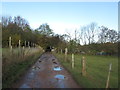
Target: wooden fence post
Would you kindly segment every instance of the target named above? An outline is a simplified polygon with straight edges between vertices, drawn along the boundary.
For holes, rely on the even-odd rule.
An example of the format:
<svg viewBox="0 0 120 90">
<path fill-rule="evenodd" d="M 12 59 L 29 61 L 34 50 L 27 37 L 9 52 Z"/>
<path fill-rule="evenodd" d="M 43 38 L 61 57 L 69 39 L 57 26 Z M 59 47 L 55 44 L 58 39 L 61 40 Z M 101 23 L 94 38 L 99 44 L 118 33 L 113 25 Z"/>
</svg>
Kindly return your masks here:
<svg viewBox="0 0 120 90">
<path fill-rule="evenodd" d="M 12 46 L 11 44 L 10 51 L 10 55 L 14 54 L 13 53 Z"/>
<path fill-rule="evenodd" d="M 72 68 L 74 68 L 74 54 L 72 54 Z"/>
<path fill-rule="evenodd" d="M 29 46 L 29 40 L 28 42 L 28 48 Z"/>
<path fill-rule="evenodd" d="M 11 50 L 11 37 L 9 37 L 9 47 Z"/>
<path fill-rule="evenodd" d="M 21 40 L 19 40 L 19 50 L 21 46 Z"/>
<path fill-rule="evenodd" d="M 34 44 L 35 49 L 36 48 L 36 44 Z"/>
<path fill-rule="evenodd" d="M 25 50 L 23 45 L 23 51 L 22 49 L 23 57 L 24 59 Z"/>
<path fill-rule="evenodd" d="M 33 46 L 34 48 L 34 44 L 33 42 Z"/>
<path fill-rule="evenodd" d="M 19 40 L 18 45 L 19 50 L 18 51 L 18 55 L 20 58 L 21 54 L 21 49 L 20 51 L 21 44 L 21 40 Z"/>
<path fill-rule="evenodd" d="M 86 64 L 85 57 L 82 57 L 82 76 L 86 76 Z"/>
<path fill-rule="evenodd" d="M 26 40 L 25 42 L 25 48 L 26 46 Z"/>
<path fill-rule="evenodd" d="M 61 50 L 61 55 L 62 53 L 62 48 Z"/>
<path fill-rule="evenodd" d="M 67 61 L 67 52 L 68 52 L 67 48 L 65 48 L 65 61 Z"/>
<path fill-rule="evenodd" d="M 12 51 L 12 46 L 11 44 L 10 50 Z"/>
<path fill-rule="evenodd" d="M 10 54 L 11 56 L 13 52 L 12 51 L 11 39 L 11 37 L 9 37 L 9 46 L 10 50 Z"/>
<path fill-rule="evenodd" d="M 30 44 L 28 40 L 28 47 L 30 50 Z"/>
<path fill-rule="evenodd" d="M 107 80 L 106 85 L 106 89 L 109 88 L 109 84 L 110 74 L 112 66 L 112 62 L 109 66 L 109 71 Z"/>
</svg>

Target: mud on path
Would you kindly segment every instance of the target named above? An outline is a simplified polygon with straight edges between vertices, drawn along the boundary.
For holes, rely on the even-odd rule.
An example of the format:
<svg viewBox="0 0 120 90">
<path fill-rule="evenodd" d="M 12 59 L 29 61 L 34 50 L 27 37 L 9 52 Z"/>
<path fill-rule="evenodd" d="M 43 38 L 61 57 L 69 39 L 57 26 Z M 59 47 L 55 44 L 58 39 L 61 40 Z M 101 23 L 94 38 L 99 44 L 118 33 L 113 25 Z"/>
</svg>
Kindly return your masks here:
<svg viewBox="0 0 120 90">
<path fill-rule="evenodd" d="M 40 58 L 38 60 L 28 71 L 25 76 L 22 77 L 21 80 L 16 83 L 16 85 L 14 85 L 14 88 L 80 88 L 72 78 L 70 74 L 63 68 L 55 57 L 50 53 L 46 53 L 42 54 Z"/>
</svg>

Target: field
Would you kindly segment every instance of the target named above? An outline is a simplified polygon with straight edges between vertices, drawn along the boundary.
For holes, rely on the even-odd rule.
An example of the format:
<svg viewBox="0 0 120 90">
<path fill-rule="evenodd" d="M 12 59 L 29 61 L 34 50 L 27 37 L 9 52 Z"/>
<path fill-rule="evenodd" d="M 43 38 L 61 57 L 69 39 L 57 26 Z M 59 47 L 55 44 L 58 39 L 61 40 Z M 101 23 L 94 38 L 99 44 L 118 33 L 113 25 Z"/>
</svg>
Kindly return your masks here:
<svg viewBox="0 0 120 90">
<path fill-rule="evenodd" d="M 20 49 L 16 48 L 12 49 L 12 50 L 11 52 L 9 48 L 3 48 L 2 51 L 2 77 L 3 75 L 2 80 L 3 80 L 2 84 L 3 88 L 8 88 L 12 87 L 12 86 L 21 76 L 22 75 L 24 74 L 27 69 L 36 62 L 38 57 L 39 57 L 42 52 L 43 51 L 38 48 L 32 48 L 28 49 L 30 48 L 26 48 L 25 47 L 24 52 L 22 48 Z"/>
<path fill-rule="evenodd" d="M 59 60 L 64 67 L 68 70 L 76 81 L 81 87 L 88 88 L 104 88 L 106 87 L 106 83 L 108 75 L 109 68 L 109 64 L 112 63 L 112 70 L 110 74 L 110 82 L 109 87 L 112 88 L 118 88 L 118 58 L 114 56 L 96 56 L 88 55 L 84 55 L 86 61 L 86 76 L 82 76 L 81 73 L 82 67 L 81 60 L 83 56 L 83 55 L 75 55 L 75 68 L 72 69 L 71 66 L 71 55 L 69 54 L 67 58 L 67 61 L 65 61 L 64 56 L 64 54 L 55 54 L 55 55 Z"/>
<path fill-rule="evenodd" d="M 102 56 L 84 55 L 80 55 L 76 54 L 75 57 L 75 68 L 72 69 L 71 64 L 71 54 L 68 55 L 67 60 L 66 62 L 64 54 L 60 54 L 54 53 L 54 54 L 58 59 L 63 66 L 68 70 L 79 85 L 84 88 L 105 88 L 108 74 L 109 68 L 109 64 L 112 63 L 112 70 L 110 76 L 110 82 L 109 87 L 112 88 L 117 88 L 118 86 L 118 58 L 114 56 Z M 7 88 L 12 87 L 13 84 L 18 81 L 23 74 L 29 69 L 29 67 L 35 63 L 43 51 L 38 48 L 30 48 L 32 49 L 26 48 L 24 49 L 24 53 L 22 49 L 20 51 L 18 48 L 14 48 L 11 52 L 9 48 L 3 48 L 2 51 L 2 66 L 3 74 L 2 72 L 3 78 L 2 76 L 3 83 L 2 83 L 3 88 Z M 86 63 L 86 72 L 87 72 L 86 76 L 82 76 L 81 73 L 82 69 L 82 65 L 81 61 L 83 56 L 85 57 Z"/>
</svg>

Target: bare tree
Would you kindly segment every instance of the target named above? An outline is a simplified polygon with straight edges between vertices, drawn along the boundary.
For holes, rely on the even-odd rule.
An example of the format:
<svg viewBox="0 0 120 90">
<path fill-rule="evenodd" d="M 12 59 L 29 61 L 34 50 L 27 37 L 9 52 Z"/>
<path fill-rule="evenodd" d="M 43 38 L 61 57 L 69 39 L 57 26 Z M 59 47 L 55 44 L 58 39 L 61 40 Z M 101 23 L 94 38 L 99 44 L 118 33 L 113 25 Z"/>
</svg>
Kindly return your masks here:
<svg viewBox="0 0 120 90">
<path fill-rule="evenodd" d="M 67 41 L 71 41 L 72 40 L 72 36 L 70 32 L 67 31 L 66 33 L 68 34 L 65 34 L 66 39 Z"/>
<path fill-rule="evenodd" d="M 83 42 L 84 44 L 84 42 L 83 39 L 84 41 L 83 36 L 83 30 L 84 32 L 83 28 L 83 26 L 79 31 L 78 39 L 79 41 L 80 46 Z"/>
<path fill-rule="evenodd" d="M 75 42 L 77 42 L 77 30 L 75 30 Z"/>
<path fill-rule="evenodd" d="M 82 42 L 82 44 L 86 44 L 87 43 L 86 39 L 87 39 L 86 31 L 86 27 L 84 27 L 86 26 L 82 27 L 79 33 L 79 38 Z"/>
<path fill-rule="evenodd" d="M 91 41 L 89 42 L 94 43 L 95 41 L 95 37 L 94 39 L 96 32 L 96 28 L 97 24 L 93 22 L 90 24 L 90 30 L 91 34 L 90 32 L 91 36 Z"/>
<path fill-rule="evenodd" d="M 90 44 L 95 42 L 95 37 L 94 39 L 96 30 L 97 26 L 96 28 L 97 24 L 93 22 L 92 23 L 86 26 L 85 29 L 86 27 L 85 31 L 86 37 L 88 41 L 89 45 Z"/>
<path fill-rule="evenodd" d="M 30 26 L 29 25 L 28 21 L 23 18 L 19 16 L 15 17 L 14 18 L 14 23 L 23 29 L 23 30 L 27 28 L 26 27 Z"/>
<path fill-rule="evenodd" d="M 99 40 L 97 41 L 100 43 L 106 43 L 107 41 L 107 33 L 109 29 L 107 27 L 103 26 L 99 27 L 100 29 L 100 34 L 98 36 Z"/>
<path fill-rule="evenodd" d="M 117 31 L 113 30 L 111 30 L 109 29 L 106 34 L 107 36 L 107 37 L 108 42 L 115 43 L 113 42 L 117 42 L 118 38 L 118 34 Z"/>
<path fill-rule="evenodd" d="M 6 16 L 2 17 L 2 21 L 1 19 L 2 25 L 3 27 L 7 27 L 10 23 L 13 23 L 12 18 L 11 16 Z"/>
<path fill-rule="evenodd" d="M 89 27 L 89 26 L 88 24 L 85 28 L 85 35 L 88 41 L 88 44 L 92 43 L 91 42 L 91 33 Z"/>
</svg>

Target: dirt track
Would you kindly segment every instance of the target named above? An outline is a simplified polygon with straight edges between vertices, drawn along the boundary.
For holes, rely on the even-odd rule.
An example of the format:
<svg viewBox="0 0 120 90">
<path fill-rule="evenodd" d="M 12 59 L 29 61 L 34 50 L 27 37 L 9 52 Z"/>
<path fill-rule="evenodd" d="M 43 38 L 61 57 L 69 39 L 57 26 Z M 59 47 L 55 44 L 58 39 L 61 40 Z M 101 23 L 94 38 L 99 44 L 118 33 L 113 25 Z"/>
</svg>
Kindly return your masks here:
<svg viewBox="0 0 120 90">
<path fill-rule="evenodd" d="M 44 53 L 38 60 L 29 70 L 26 74 L 26 75 L 22 77 L 20 81 L 17 82 L 19 83 L 16 83 L 15 88 L 80 88 L 72 78 L 70 74 L 62 67 L 58 61 L 52 54 L 48 53 Z"/>
</svg>

